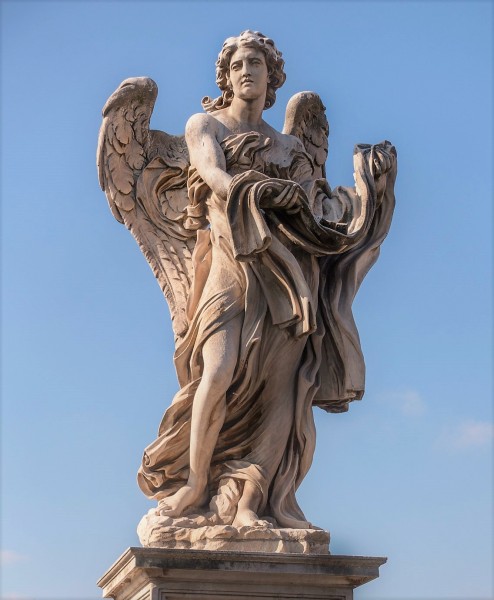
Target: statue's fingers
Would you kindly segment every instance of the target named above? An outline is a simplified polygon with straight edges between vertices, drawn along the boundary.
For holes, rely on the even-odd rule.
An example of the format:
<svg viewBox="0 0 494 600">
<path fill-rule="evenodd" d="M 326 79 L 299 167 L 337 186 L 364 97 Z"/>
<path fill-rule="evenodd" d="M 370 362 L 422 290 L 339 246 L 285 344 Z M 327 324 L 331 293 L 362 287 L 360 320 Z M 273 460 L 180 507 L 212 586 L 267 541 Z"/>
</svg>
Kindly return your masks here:
<svg viewBox="0 0 494 600">
<path fill-rule="evenodd" d="M 300 212 L 301 208 L 300 206 L 296 206 L 294 207 L 286 210 L 287 214 L 294 215 L 292 214 L 296 214 Z"/>
<path fill-rule="evenodd" d="M 376 174 L 383 174 L 387 172 L 391 169 L 392 162 L 391 161 L 391 157 L 387 151 L 383 149 L 381 149 L 375 153 L 377 158 L 374 158 L 374 163 L 376 167 Z"/>
<path fill-rule="evenodd" d="M 287 187 L 285 187 L 278 195 L 275 199 L 275 206 L 276 208 L 280 207 L 284 207 L 286 204 L 286 200 L 287 196 L 290 191 L 291 188 Z"/>
<path fill-rule="evenodd" d="M 293 187 L 289 196 L 286 200 L 285 207 L 288 210 L 292 210 L 296 206 L 298 211 L 299 209 L 299 191 L 297 187 Z"/>
<path fill-rule="evenodd" d="M 285 211 L 289 214 L 295 214 L 301 211 L 302 205 L 301 203 L 298 195 L 296 195 L 292 200 L 289 205 L 285 206 Z"/>
<path fill-rule="evenodd" d="M 284 203 L 285 208 L 291 208 L 292 205 L 296 202 L 297 202 L 299 194 L 299 188 L 297 184 L 291 184 L 293 185 L 287 188 L 287 192 Z"/>
<path fill-rule="evenodd" d="M 373 158 L 374 173 L 377 177 L 378 176 L 380 175 L 382 171 L 381 162 L 378 158 L 378 154 L 376 153 Z"/>
<path fill-rule="evenodd" d="M 269 188 L 273 194 L 279 194 L 285 190 L 286 188 L 285 182 L 277 180 L 271 180 L 269 183 Z"/>
</svg>

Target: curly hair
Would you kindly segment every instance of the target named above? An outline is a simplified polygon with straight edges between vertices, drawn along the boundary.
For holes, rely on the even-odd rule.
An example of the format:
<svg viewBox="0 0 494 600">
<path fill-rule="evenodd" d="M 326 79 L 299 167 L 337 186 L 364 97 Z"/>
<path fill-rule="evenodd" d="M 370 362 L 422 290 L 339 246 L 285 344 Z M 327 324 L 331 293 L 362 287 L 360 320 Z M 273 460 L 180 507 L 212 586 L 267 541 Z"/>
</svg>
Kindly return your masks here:
<svg viewBox="0 0 494 600">
<path fill-rule="evenodd" d="M 265 109 L 269 108 L 274 105 L 276 98 L 276 90 L 282 86 L 286 79 L 284 68 L 284 61 L 281 53 L 276 47 L 273 40 L 256 31 L 248 30 L 242 32 L 239 36 L 226 39 L 216 61 L 216 82 L 222 93 L 218 98 L 212 99 L 207 96 L 202 99 L 202 106 L 206 112 L 213 112 L 228 107 L 232 102 L 234 95 L 228 80 L 228 76 L 231 58 L 239 47 L 251 47 L 262 51 L 265 57 L 269 78 L 266 97 Z"/>
</svg>

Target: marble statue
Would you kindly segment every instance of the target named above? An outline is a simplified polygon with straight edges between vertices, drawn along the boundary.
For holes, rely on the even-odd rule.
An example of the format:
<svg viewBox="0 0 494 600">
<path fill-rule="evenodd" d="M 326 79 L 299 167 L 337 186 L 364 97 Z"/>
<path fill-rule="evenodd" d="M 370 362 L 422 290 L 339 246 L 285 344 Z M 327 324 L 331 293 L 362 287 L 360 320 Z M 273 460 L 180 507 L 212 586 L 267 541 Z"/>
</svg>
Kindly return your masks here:
<svg viewBox="0 0 494 600">
<path fill-rule="evenodd" d="M 145 76 L 125 80 L 104 106 L 98 148 L 99 178 L 114 217 L 130 230 L 154 272 L 169 305 L 175 338 L 174 359 L 180 387 L 160 424 L 157 439 L 145 449 L 137 480 L 144 494 L 158 502 L 138 526 L 142 545 L 180 546 L 202 548 L 222 539 L 276 539 L 276 550 L 297 551 L 307 532 L 317 533 L 297 503 L 295 493 L 310 466 L 315 448 L 314 405 L 330 412 L 347 411 L 349 402 L 360 399 L 364 392 L 364 363 L 351 307 L 361 281 L 376 260 L 393 216 L 396 151 L 389 142 L 356 146 L 353 157 L 355 186 L 331 189 L 325 178 L 329 128 L 321 98 L 313 92 L 298 93 L 288 103 L 283 134 L 275 130 L 263 118 L 264 111 L 272 106 L 285 79 L 284 62 L 272 39 L 250 30 L 225 40 L 216 64 L 216 81 L 222 95 L 202 100 L 204 112 L 190 117 L 183 137 L 148 129 L 158 86 Z"/>
</svg>

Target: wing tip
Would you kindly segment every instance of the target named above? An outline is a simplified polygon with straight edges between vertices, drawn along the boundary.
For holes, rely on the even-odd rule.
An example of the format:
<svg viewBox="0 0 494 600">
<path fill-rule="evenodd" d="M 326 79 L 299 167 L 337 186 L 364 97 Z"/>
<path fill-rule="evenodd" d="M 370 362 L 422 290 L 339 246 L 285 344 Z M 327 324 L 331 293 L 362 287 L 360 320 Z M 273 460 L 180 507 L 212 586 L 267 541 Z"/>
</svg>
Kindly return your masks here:
<svg viewBox="0 0 494 600">
<path fill-rule="evenodd" d="M 103 107 L 101 116 L 106 117 L 112 109 L 119 108 L 136 97 L 143 104 L 148 101 L 152 110 L 158 94 L 158 87 L 155 81 L 149 77 L 144 76 L 134 77 L 125 79 L 110 96 Z"/>
</svg>

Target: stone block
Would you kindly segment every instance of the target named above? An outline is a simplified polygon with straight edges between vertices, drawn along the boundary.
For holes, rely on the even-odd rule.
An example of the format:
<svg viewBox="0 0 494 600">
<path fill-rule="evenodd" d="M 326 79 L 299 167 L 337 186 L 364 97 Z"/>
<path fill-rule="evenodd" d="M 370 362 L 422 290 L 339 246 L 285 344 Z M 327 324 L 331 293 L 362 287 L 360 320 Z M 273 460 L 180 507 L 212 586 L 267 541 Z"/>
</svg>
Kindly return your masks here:
<svg viewBox="0 0 494 600">
<path fill-rule="evenodd" d="M 234 600 L 242 599 L 257 600 L 353 600 L 353 589 L 379 577 L 379 567 L 386 562 L 386 558 L 357 556 L 277 554 L 250 552 L 231 552 L 149 548 L 129 548 L 114 564 L 98 582 L 104 597 L 116 600 Z"/>
</svg>

